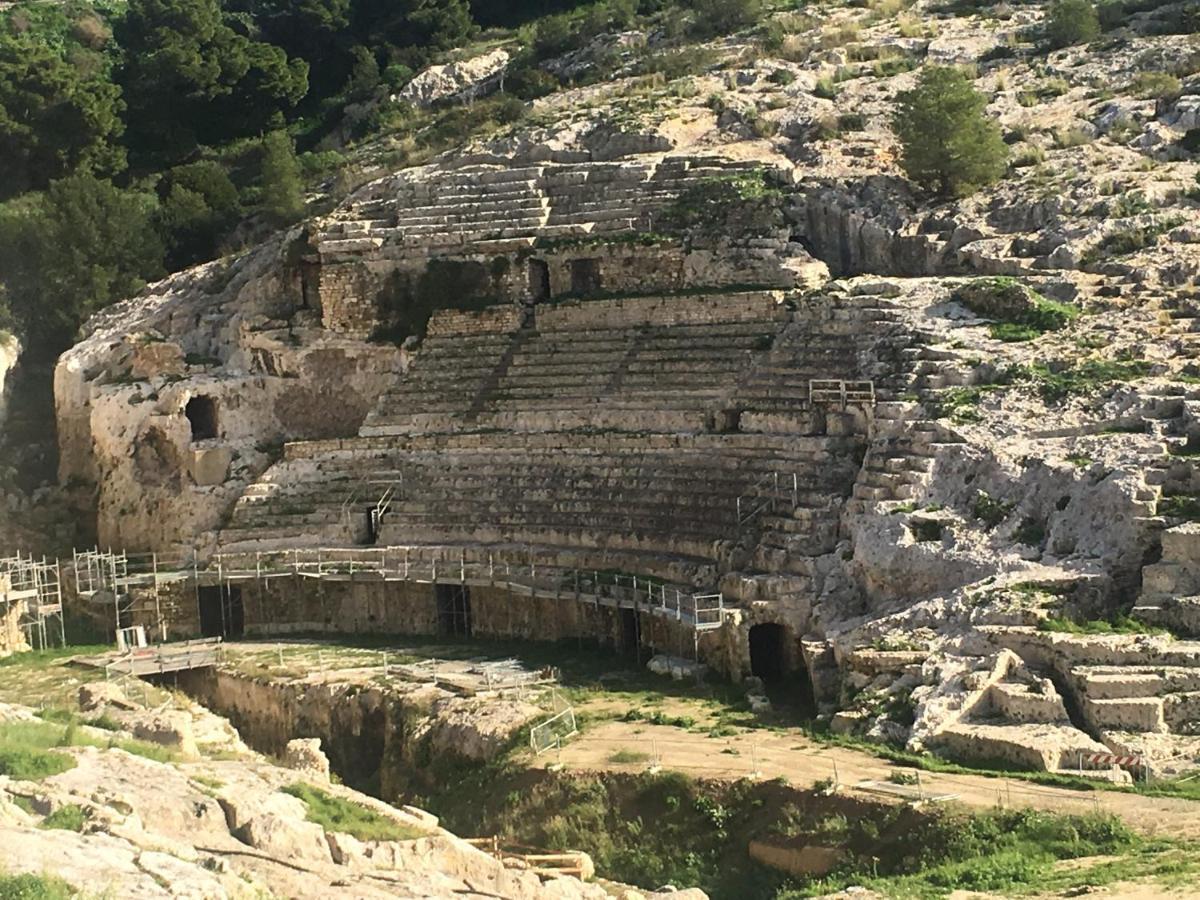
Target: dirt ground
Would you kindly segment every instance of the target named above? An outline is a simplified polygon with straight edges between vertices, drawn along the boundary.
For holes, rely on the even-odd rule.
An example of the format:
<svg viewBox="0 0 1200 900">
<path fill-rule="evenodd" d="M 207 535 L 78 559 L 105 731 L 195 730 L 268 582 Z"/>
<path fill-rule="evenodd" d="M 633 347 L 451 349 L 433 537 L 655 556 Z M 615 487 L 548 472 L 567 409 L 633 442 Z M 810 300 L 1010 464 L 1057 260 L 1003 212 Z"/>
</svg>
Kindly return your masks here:
<svg viewBox="0 0 1200 900">
<path fill-rule="evenodd" d="M 534 764 L 543 767 L 558 763 L 571 770 L 638 771 L 654 765 L 700 777 L 720 779 L 761 778 L 786 778 L 790 784 L 803 788 L 825 781 L 838 784 L 839 790 L 870 793 L 878 796 L 937 802 L 953 800 L 975 807 L 1030 807 L 1061 812 L 1108 811 L 1148 836 L 1200 839 L 1200 803 L 1111 791 L 1079 791 L 1011 779 L 907 770 L 919 777 L 919 784 L 898 785 L 888 778 L 903 767 L 860 751 L 819 745 L 794 728 L 751 729 L 724 738 L 669 725 L 609 720 L 588 727 L 559 749 L 539 756 Z M 662 709 L 669 715 L 687 714 L 691 705 L 677 699 Z M 583 711 L 611 710 L 611 703 L 581 706 Z M 613 762 L 614 753 L 637 761 Z"/>
</svg>

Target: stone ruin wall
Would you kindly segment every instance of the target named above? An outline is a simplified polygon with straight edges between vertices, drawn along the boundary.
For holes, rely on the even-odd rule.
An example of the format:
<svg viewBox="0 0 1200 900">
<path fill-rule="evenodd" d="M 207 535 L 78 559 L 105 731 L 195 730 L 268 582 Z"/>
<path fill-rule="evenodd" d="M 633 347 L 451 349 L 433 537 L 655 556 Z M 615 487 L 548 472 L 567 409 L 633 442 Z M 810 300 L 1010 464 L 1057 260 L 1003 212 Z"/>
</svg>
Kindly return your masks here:
<svg viewBox="0 0 1200 900">
<path fill-rule="evenodd" d="M 244 635 L 258 639 L 307 634 L 434 636 L 445 633 L 439 622 L 436 586 L 424 583 L 394 582 L 328 582 L 277 578 L 260 582 L 249 581 L 234 585 L 244 616 Z M 502 587 L 470 586 L 471 635 L 485 638 L 597 643 L 633 655 L 618 611 L 569 598 L 555 599 L 517 594 Z M 216 586 L 203 588 L 203 599 L 192 584 L 164 585 L 160 595 L 169 640 L 184 640 L 201 636 L 200 602 L 219 603 Z M 652 651 L 691 659 L 696 650 L 692 629 L 644 612 L 638 616 L 643 656 Z M 700 659 L 719 671 L 737 675 L 750 672 L 744 634 L 729 630 L 701 634 L 698 647 Z M 132 624 L 144 625 L 157 639 L 152 597 L 143 591 Z M 796 641 L 794 665 L 801 666 L 800 645 Z"/>
<path fill-rule="evenodd" d="M 59 476 L 62 484 L 95 484 L 99 541 L 131 550 L 164 550 L 192 546 L 196 535 L 218 528 L 239 493 L 276 458 L 285 441 L 324 438 L 354 433 L 376 398 L 407 364 L 406 354 L 397 347 L 340 339 L 320 329 L 302 295 L 299 271 L 276 246 L 254 250 L 241 264 L 250 277 L 238 278 L 213 301 L 216 314 L 196 313 L 190 305 L 170 302 L 171 281 L 160 285 L 163 295 L 126 302 L 149 309 L 127 334 L 114 334 L 112 344 L 84 344 L 64 355 L 55 371 L 55 392 L 61 451 Z M 200 433 L 188 413 L 194 400 L 211 411 L 214 428 Z"/>
<path fill-rule="evenodd" d="M 664 242 L 646 246 L 618 242 L 610 243 L 580 243 L 562 247 L 539 248 L 526 246 L 498 253 L 437 256 L 427 259 L 394 259 L 379 255 L 334 256 L 309 265 L 310 292 L 320 307 L 323 326 L 331 332 L 367 338 L 388 323 L 388 294 L 401 284 L 412 292 L 430 270 L 431 261 L 444 266 L 472 267 L 486 275 L 486 285 L 475 296 L 496 303 L 532 304 L 552 299 L 610 295 L 669 294 L 694 288 L 720 290 L 740 285 L 789 286 L 791 276 L 774 261 L 736 252 L 720 254 L 711 250 L 690 250 L 677 243 Z M 465 298 L 441 297 L 442 303 L 453 303 Z"/>
<path fill-rule="evenodd" d="M 0 599 L 0 658 L 19 652 L 31 650 L 24 631 L 20 626 L 26 607 L 25 600 L 11 601 Z M 3 598 L 9 586 L 5 575 L 0 575 L 0 598 Z"/>
</svg>

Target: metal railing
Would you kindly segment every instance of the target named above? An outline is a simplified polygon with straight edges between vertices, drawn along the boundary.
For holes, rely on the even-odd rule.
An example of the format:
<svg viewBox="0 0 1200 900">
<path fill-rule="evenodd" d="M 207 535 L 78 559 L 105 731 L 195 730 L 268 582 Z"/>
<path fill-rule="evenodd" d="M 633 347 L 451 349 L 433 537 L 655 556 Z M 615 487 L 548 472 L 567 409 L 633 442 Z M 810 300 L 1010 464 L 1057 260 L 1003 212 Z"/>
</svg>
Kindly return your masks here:
<svg viewBox="0 0 1200 900">
<path fill-rule="evenodd" d="M 747 492 L 736 498 L 736 509 L 738 525 L 742 525 L 769 511 L 773 513 L 779 510 L 781 505 L 785 513 L 790 515 L 799 505 L 799 482 L 797 473 L 767 473 L 758 479 Z"/>
<path fill-rule="evenodd" d="M 290 577 L 332 580 L 372 580 L 501 587 L 515 594 L 551 599 L 568 599 L 605 607 L 631 609 L 664 618 L 699 632 L 721 628 L 727 608 L 720 592 L 701 593 L 654 578 L 617 572 L 553 566 L 539 561 L 534 551 L 499 553 L 474 550 L 469 556 L 466 550 L 419 546 L 341 548 L 297 548 L 212 554 L 203 564 L 194 554 L 191 558 L 120 554 L 119 577 L 106 576 L 105 586 L 127 602 L 129 589 L 139 586 L 152 589 L 156 604 L 159 586 L 171 582 L 190 581 L 198 585 Z M 93 562 L 78 553 L 76 559 L 83 560 L 85 580 Z"/>
<path fill-rule="evenodd" d="M 811 404 L 835 404 L 845 408 L 851 405 L 874 405 L 876 398 L 873 381 L 850 381 L 835 379 L 815 379 L 809 381 L 809 398 Z"/>
<path fill-rule="evenodd" d="M 215 666 L 221 664 L 223 645 L 220 638 L 205 638 L 196 640 L 144 647 L 131 647 L 124 653 L 104 666 L 106 679 L 110 680 L 115 676 L 140 676 L 150 674 L 161 674 Z"/>
<path fill-rule="evenodd" d="M 536 756 L 549 750 L 559 748 L 565 740 L 578 732 L 577 723 L 573 707 L 561 701 L 556 691 L 553 697 L 556 709 L 561 705 L 561 709 L 544 721 L 532 727 L 530 733 L 530 745 Z"/>
</svg>

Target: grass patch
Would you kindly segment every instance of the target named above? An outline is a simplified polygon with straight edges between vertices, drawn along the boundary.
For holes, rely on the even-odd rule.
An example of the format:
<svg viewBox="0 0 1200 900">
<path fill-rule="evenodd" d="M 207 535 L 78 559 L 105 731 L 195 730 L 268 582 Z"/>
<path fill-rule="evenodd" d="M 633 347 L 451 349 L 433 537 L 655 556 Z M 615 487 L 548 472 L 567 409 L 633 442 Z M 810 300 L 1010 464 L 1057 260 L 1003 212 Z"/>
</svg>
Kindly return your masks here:
<svg viewBox="0 0 1200 900">
<path fill-rule="evenodd" d="M 69 804 L 62 806 L 55 810 L 42 821 L 41 827 L 45 829 L 55 829 L 81 832 L 87 819 L 86 815 L 82 807 L 76 804 Z"/>
<path fill-rule="evenodd" d="M 650 759 L 650 755 L 644 752 L 623 748 L 609 755 L 608 762 L 616 764 L 629 764 L 645 762 Z"/>
<path fill-rule="evenodd" d="M 165 764 L 177 761 L 179 757 L 175 751 L 167 747 L 149 742 L 132 739 L 110 740 L 106 745 L 108 749 L 119 749 L 134 755 Z"/>
<path fill-rule="evenodd" d="M 344 833 L 360 840 L 394 841 L 407 840 L 427 836 L 428 831 L 403 825 L 363 805 L 337 797 L 308 784 L 298 783 L 283 788 L 284 792 L 302 800 L 308 807 L 307 820 L 322 826 L 327 831 Z"/>
<path fill-rule="evenodd" d="M 50 723 L 36 722 L 15 722 L 0 726 L 0 773 L 16 780 L 36 781 L 62 773 L 74 767 L 75 763 L 71 757 L 52 748 L 70 745 L 62 743 L 68 729 Z"/>
<path fill-rule="evenodd" d="M 143 741 L 131 739 L 98 740 L 80 731 L 76 719 L 53 714 L 54 718 L 65 719 L 65 724 L 54 722 L 15 722 L 0 726 L 0 773 L 19 780 L 40 780 L 68 770 L 75 765 L 74 760 L 55 749 L 74 746 L 90 746 L 105 749 L 120 749 L 132 754 L 163 763 L 173 762 L 179 757 L 169 748 Z"/>
<path fill-rule="evenodd" d="M 1028 310 L 1009 321 L 993 323 L 988 329 L 992 338 L 1006 342 L 1021 342 L 1033 339 L 1042 334 L 1061 329 L 1081 315 L 1080 309 L 1072 305 L 1048 299 L 1035 292 L 1030 292 L 1032 302 Z"/>
<path fill-rule="evenodd" d="M 1032 380 L 1039 395 L 1046 403 L 1057 403 L 1070 397 L 1088 395 L 1114 383 L 1126 383 L 1147 375 L 1151 367 L 1148 362 L 1136 360 L 1107 360 L 1091 359 L 1078 364 L 1056 367 L 1041 363 L 1031 365 L 1025 373 Z"/>
<path fill-rule="evenodd" d="M 1118 613 L 1107 619 L 1080 621 L 1066 617 L 1050 617 L 1041 621 L 1038 626 L 1040 631 L 1083 635 L 1138 634 L 1169 634 L 1166 629 L 1146 624 L 1123 614 Z"/>
<path fill-rule="evenodd" d="M 52 876 L 27 874 L 17 875 L 8 875 L 0 872 L 0 900 L 69 900 L 76 896 L 76 890 L 66 882 Z"/>
<path fill-rule="evenodd" d="M 17 653 L 0 659 L 0 668 L 14 667 L 35 668 L 40 668 L 55 664 L 72 657 L 94 655 L 110 651 L 112 648 L 107 645 L 97 644 L 54 648 Z"/>
</svg>

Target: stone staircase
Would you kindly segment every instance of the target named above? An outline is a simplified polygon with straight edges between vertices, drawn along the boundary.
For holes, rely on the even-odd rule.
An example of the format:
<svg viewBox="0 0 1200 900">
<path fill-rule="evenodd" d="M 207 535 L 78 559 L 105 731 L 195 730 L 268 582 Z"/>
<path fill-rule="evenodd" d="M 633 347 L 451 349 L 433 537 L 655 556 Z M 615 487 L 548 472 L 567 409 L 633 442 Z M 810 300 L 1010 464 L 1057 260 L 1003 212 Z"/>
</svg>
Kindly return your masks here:
<svg viewBox="0 0 1200 900">
<path fill-rule="evenodd" d="M 1200 667 L 1138 665 L 1122 666 L 1083 665 L 1071 669 L 1072 677 L 1082 698 L 1082 712 L 1088 724 L 1098 731 L 1107 731 L 1190 734 L 1200 731 Z"/>
<path fill-rule="evenodd" d="M 878 503 L 909 501 L 919 496 L 931 473 L 934 459 L 949 446 L 963 443 L 963 439 L 944 423 L 926 418 L 922 405 L 909 401 L 891 401 L 877 404 L 874 413 L 873 437 L 852 491 L 852 498 L 847 505 L 847 512 L 861 513 Z"/>
<path fill-rule="evenodd" d="M 1142 573 L 1142 592 L 1132 610 L 1133 617 L 1152 625 L 1165 627 L 1183 635 L 1200 636 L 1200 520 L 1200 473 L 1195 466 L 1196 452 L 1200 447 L 1200 401 L 1183 394 L 1168 394 L 1151 398 L 1144 421 L 1151 436 L 1161 441 L 1165 454 L 1151 461 L 1143 475 L 1143 484 L 1138 497 L 1145 505 L 1144 521 L 1161 532 L 1161 559 L 1144 567 Z"/>
</svg>

